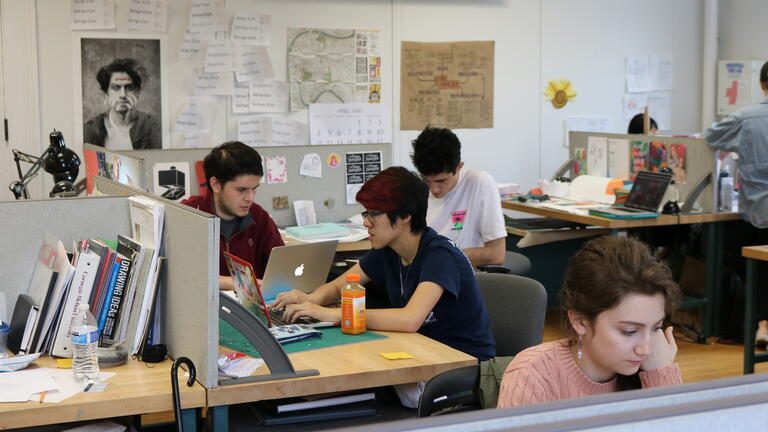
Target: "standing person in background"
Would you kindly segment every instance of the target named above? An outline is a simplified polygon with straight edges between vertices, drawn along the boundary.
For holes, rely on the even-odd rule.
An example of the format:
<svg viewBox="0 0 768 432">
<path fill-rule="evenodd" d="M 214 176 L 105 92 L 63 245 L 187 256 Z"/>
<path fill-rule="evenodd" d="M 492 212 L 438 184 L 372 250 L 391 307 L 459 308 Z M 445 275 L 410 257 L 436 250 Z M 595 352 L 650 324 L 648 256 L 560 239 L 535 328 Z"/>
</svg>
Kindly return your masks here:
<svg viewBox="0 0 768 432">
<path fill-rule="evenodd" d="M 461 143 L 455 134 L 448 129 L 427 126 L 412 144 L 413 150 L 411 157 L 416 168 L 429 187 L 429 196 L 427 216 L 427 224 L 441 234 L 454 241 L 465 253 L 475 267 L 482 265 L 498 265 L 504 262 L 506 251 L 506 229 L 497 186 L 493 178 L 486 172 L 467 169 L 463 169 L 465 163 L 461 161 Z"/>
<path fill-rule="evenodd" d="M 256 150 L 239 141 L 230 141 L 215 148 L 205 157 L 203 165 L 207 183 L 210 190 L 207 194 L 192 196 L 181 203 L 220 217 L 220 290 L 234 290 L 233 283 L 222 252 L 227 251 L 238 257 L 251 263 L 258 279 L 263 277 L 272 248 L 285 245 L 274 222 L 268 213 L 254 202 L 255 194 L 264 173 L 260 155 Z"/>
<path fill-rule="evenodd" d="M 672 327 L 663 328 L 663 321 L 674 309 L 681 294 L 669 268 L 654 257 L 647 245 L 630 238 L 603 236 L 586 243 L 571 260 L 561 293 L 562 322 L 567 338 L 538 345 L 524 350 L 515 357 L 505 371 L 499 393 L 498 407 L 503 408 L 614 392 L 624 390 L 662 386 L 683 383 L 678 365 L 674 362 L 677 350 Z"/>
<path fill-rule="evenodd" d="M 153 149 L 158 149 L 162 148 L 160 121 L 150 114 L 140 111 L 136 107 L 141 90 L 144 72 L 142 67 L 136 60 L 129 58 L 120 58 L 101 68 L 98 72 L 96 78 L 104 94 L 106 111 L 87 121 L 84 126 L 84 142 L 114 150 Z"/>
<path fill-rule="evenodd" d="M 738 172 L 740 188 L 739 197 L 739 210 L 743 218 L 757 229 L 739 233 L 743 240 L 737 246 L 768 244 L 768 179 L 768 61 L 761 68 L 759 78 L 761 88 L 766 98 L 759 103 L 742 108 L 718 122 L 712 124 L 705 134 L 705 138 L 709 145 L 715 149 L 738 153 Z M 768 296 L 761 293 L 758 297 L 758 315 L 759 322 L 755 343 L 764 350 L 768 343 Z M 762 265 L 758 275 L 760 286 L 764 286 L 768 281 L 768 270 Z M 737 255 L 736 259 L 739 263 L 742 268 L 744 259 Z"/>
</svg>

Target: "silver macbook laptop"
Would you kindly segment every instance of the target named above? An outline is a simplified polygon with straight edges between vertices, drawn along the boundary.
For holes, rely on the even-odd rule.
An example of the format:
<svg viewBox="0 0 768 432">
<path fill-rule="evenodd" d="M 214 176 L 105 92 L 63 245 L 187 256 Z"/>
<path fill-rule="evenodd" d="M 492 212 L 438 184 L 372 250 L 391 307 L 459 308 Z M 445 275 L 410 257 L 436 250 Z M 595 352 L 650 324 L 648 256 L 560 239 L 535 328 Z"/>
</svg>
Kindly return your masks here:
<svg viewBox="0 0 768 432">
<path fill-rule="evenodd" d="M 279 293 L 296 289 L 306 293 L 311 292 L 325 282 L 329 273 L 338 242 L 337 240 L 312 243 L 306 243 L 277 247 L 272 249 L 265 271 L 261 286 L 261 290 L 266 303 L 272 302 Z"/>
</svg>

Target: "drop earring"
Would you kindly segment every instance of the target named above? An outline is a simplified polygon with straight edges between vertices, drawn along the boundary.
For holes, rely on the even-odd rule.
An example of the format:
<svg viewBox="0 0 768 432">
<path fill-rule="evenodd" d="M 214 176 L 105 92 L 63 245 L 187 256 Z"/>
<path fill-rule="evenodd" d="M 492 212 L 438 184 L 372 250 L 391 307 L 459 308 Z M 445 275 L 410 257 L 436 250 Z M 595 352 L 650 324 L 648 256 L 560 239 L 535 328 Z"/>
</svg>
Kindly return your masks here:
<svg viewBox="0 0 768 432">
<path fill-rule="evenodd" d="M 583 355 L 583 344 L 582 337 L 580 334 L 579 337 L 577 344 L 577 357 L 580 361 L 582 359 Z"/>
</svg>

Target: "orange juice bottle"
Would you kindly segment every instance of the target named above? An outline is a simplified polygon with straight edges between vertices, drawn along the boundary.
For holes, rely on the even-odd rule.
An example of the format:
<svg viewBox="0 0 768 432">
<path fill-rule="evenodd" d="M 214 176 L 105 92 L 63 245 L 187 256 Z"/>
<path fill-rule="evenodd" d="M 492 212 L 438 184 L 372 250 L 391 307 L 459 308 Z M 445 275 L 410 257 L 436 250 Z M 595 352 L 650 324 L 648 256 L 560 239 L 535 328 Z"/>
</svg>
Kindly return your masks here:
<svg viewBox="0 0 768 432">
<path fill-rule="evenodd" d="M 342 312 L 341 316 L 342 332 L 348 334 L 359 334 L 365 332 L 366 328 L 365 313 L 365 288 L 359 284 L 360 278 L 360 274 L 349 274 L 346 276 L 347 284 L 342 289 L 341 294 Z"/>
</svg>

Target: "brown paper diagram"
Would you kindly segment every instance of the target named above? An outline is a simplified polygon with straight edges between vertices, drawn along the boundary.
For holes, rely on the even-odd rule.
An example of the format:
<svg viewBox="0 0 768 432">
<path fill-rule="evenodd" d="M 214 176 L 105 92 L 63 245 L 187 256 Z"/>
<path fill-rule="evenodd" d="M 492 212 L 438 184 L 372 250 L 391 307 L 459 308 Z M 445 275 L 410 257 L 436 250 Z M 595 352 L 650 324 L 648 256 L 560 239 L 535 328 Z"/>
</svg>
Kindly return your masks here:
<svg viewBox="0 0 768 432">
<path fill-rule="evenodd" d="M 494 41 L 475 41 L 473 42 L 453 42 L 437 43 L 403 42 L 401 46 L 401 130 L 421 130 L 428 124 L 435 127 L 458 128 L 493 128 L 493 95 Z"/>
</svg>

